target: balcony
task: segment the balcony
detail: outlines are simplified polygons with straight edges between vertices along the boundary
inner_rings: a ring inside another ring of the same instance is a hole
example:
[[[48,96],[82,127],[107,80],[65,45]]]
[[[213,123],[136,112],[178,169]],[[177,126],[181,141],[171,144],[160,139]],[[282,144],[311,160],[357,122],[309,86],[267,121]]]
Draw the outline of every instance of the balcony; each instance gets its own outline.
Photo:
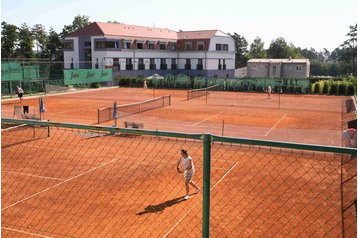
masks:
[[[150,70],[156,70],[156,64],[150,64]]]
[[[138,64],[138,70],[145,70],[145,64]]]
[[[167,64],[160,64],[160,69],[163,70],[167,70]]]
[[[112,68],[113,71],[120,71],[120,64],[114,64]]]
[[[171,64],[171,69],[177,69],[177,64]]]
[[[133,70],[133,64],[126,64],[126,70]]]
[[[203,70],[203,64],[197,64],[197,65],[196,69],[199,70]]]
[[[191,64],[185,64],[185,70],[191,70]]]

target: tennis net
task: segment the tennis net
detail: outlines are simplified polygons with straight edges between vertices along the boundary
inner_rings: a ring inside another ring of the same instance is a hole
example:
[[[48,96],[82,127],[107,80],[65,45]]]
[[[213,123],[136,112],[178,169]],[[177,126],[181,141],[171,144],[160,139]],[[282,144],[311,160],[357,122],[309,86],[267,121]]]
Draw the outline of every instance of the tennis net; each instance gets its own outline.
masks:
[[[48,138],[50,135],[50,127],[46,126],[32,125],[21,124],[9,123],[1,123],[1,134],[2,138],[6,138],[7,139],[2,139],[1,148],[4,148],[15,145],[36,140]]]
[[[171,105],[171,96],[169,95],[165,95],[167,96],[163,96],[148,100],[140,102],[128,104],[120,105],[117,106],[117,112],[118,118],[122,118],[131,115],[146,111],[155,109]],[[113,119],[113,106],[109,107],[98,109],[98,124],[104,122],[109,121]]]
[[[209,94],[209,91],[214,91],[219,89],[220,87],[220,85],[218,84],[216,85],[215,85],[204,88],[189,90],[187,92],[187,100],[193,99],[198,97],[205,96]]]

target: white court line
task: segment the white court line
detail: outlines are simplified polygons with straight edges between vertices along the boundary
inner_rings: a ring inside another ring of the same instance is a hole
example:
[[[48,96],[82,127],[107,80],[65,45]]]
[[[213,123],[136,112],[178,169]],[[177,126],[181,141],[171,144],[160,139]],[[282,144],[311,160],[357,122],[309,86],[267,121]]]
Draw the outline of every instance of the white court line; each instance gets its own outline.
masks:
[[[75,179],[91,172],[109,164],[121,158],[121,157],[117,158],[116,158],[106,163],[100,165],[92,169],[80,174],[73,177],[65,180],[61,182],[43,190],[21,200],[10,205],[1,209],[1,211],[5,210],[9,208],[25,201],[42,193],[47,191],[51,189],[59,186],[65,183]]]
[[[50,238],[49,236],[45,236],[33,233],[23,231],[15,229],[5,227],[1,227],[2,229],[7,230],[13,231],[26,234],[31,235],[37,236],[39,237]]]
[[[201,124],[200,123],[210,119],[214,117],[223,113],[225,112],[223,111],[214,115],[204,119],[198,122],[191,125],[192,126],[196,126],[197,124]]]
[[[55,180],[63,181],[66,179],[61,179],[52,177],[42,176],[30,174],[17,172],[7,171],[2,170],[2,172],[7,173],[22,175],[27,176],[38,178],[42,178],[46,179]]]
[[[265,135],[266,136],[278,125],[280,121],[284,119],[287,115],[287,113],[285,113],[285,115],[281,117],[278,121]]]
[[[175,229],[175,228],[195,207],[196,205],[194,204],[190,209],[183,217],[179,219],[177,223],[175,223],[173,227],[162,237],[165,238]],[[214,189],[214,187],[220,183],[236,166],[238,163],[237,161],[224,175],[218,182],[216,182],[210,190],[210,191]],[[202,202],[202,199],[201,200]]]

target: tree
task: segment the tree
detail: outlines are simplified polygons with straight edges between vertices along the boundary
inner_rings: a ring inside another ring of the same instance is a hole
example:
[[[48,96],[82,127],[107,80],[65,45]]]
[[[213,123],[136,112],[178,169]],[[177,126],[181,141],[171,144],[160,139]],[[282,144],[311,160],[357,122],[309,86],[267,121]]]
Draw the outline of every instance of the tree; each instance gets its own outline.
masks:
[[[19,48],[17,49],[18,55],[19,56],[25,58],[31,58],[34,56],[33,49],[33,41],[34,39],[30,30],[26,23],[25,23],[20,27],[19,34]]]
[[[248,54],[248,58],[267,58],[267,53],[265,49],[264,48],[264,42],[260,39],[262,38],[256,37],[253,42],[252,44],[251,42],[250,49]]]
[[[345,54],[347,59],[342,61],[349,62],[349,60],[352,64],[352,69],[354,74],[356,75],[357,73],[356,63],[357,57],[357,24],[353,25],[355,26],[350,26],[350,32],[345,35],[349,37],[350,38],[343,42],[344,43],[340,46],[345,50],[346,54]]]
[[[290,54],[289,46],[287,44],[284,38],[280,37],[271,42],[270,46],[267,52],[268,56],[268,58],[287,58],[292,57]]]
[[[235,61],[235,68],[241,67],[245,67],[247,65],[248,55],[248,49],[247,51],[248,44],[247,40],[242,36],[241,36],[236,33],[235,32],[232,36],[230,33],[228,34],[234,39],[235,43],[236,52],[235,55],[236,60]]]
[[[4,58],[10,58],[14,56],[16,44],[18,40],[19,35],[18,34],[18,30],[17,26],[10,24],[7,23],[3,21],[1,24],[2,28],[1,35],[1,57]]]
[[[77,15],[74,19],[71,25],[65,25],[60,35],[62,37],[66,36],[68,34],[73,32],[90,24],[89,17],[84,15],[83,16],[79,15]]]
[[[46,45],[47,37],[47,33],[44,26],[40,24],[37,24],[33,26],[31,30],[33,37],[35,41],[36,49],[36,53],[37,57],[40,57],[44,55],[44,48]]]
[[[63,60],[63,56],[62,45],[60,35],[53,30],[53,28],[50,28],[47,41],[46,42],[45,50],[44,55],[49,58],[51,59],[49,60],[59,61]]]

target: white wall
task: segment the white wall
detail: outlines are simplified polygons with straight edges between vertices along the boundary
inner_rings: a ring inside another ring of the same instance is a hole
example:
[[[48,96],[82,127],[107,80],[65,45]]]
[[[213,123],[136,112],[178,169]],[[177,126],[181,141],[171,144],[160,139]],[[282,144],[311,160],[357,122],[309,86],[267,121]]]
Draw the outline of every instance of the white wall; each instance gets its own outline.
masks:
[[[235,43],[233,39],[231,37],[227,36],[213,36],[210,40],[209,51],[216,51],[216,44],[228,44],[228,51],[231,52],[235,52]]]
[[[66,37],[65,40],[73,40],[73,51],[64,51],[64,64],[65,68],[70,68],[71,60],[72,57],[74,64],[74,68],[79,68],[79,63],[78,65],[79,57],[79,47],[78,38],[76,37]]]

